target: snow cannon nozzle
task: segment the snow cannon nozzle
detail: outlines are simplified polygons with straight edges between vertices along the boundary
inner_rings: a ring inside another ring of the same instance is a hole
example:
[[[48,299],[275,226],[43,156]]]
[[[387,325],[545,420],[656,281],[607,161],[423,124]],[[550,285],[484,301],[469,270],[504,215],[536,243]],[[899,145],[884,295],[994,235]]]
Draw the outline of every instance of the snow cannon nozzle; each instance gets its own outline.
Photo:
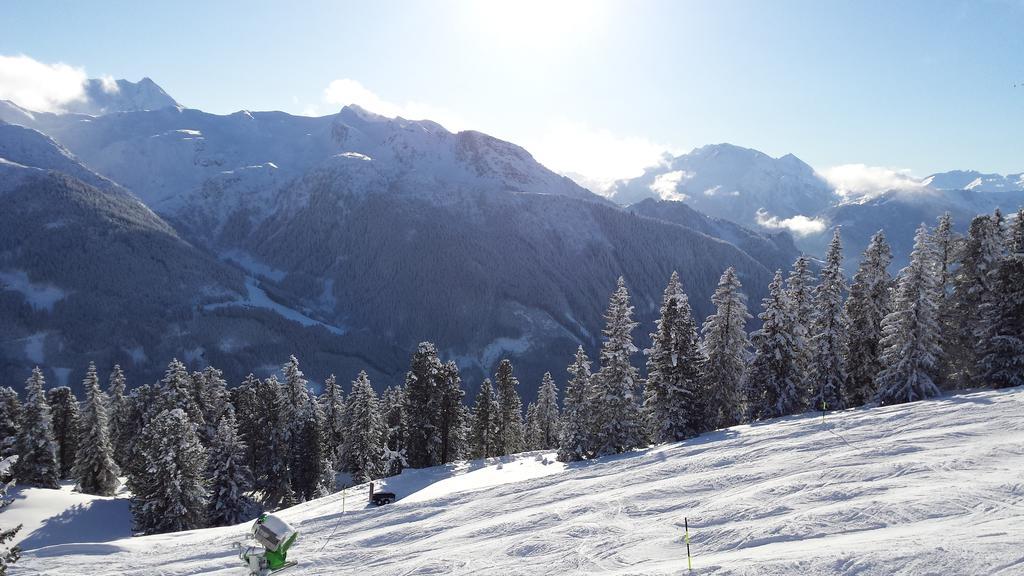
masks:
[[[263,513],[256,520],[251,531],[251,536],[260,547],[249,545],[238,555],[249,570],[250,576],[265,576],[283,570],[296,564],[287,560],[287,552],[298,536],[298,532],[284,520],[276,515]]]

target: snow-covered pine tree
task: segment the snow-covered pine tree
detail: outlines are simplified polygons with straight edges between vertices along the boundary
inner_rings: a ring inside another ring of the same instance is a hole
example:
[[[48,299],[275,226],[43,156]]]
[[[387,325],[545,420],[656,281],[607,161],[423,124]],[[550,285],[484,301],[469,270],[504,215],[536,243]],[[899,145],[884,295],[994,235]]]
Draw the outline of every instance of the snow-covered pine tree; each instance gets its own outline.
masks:
[[[289,466],[291,489],[297,502],[308,500],[316,483],[314,479],[318,476],[319,464],[304,457],[303,453],[310,448],[304,445],[307,441],[308,431],[304,429],[310,425],[307,402],[309,398],[308,389],[308,382],[300,368],[299,361],[292,354],[281,370],[284,379],[283,388],[286,409],[282,412],[288,425],[289,447],[288,452],[290,459]]]
[[[411,361],[411,369],[407,374],[405,383],[406,457],[409,466],[413,468],[422,468],[439,464],[439,457],[441,438],[437,425],[436,418],[439,408],[438,380],[443,368],[434,345],[429,342],[421,342]]]
[[[400,474],[407,465],[405,453],[405,404],[404,387],[388,387],[383,394],[382,410],[382,419],[384,430],[382,465],[383,475],[387,477]]]
[[[677,272],[673,272],[663,295],[660,317],[656,324],[656,331],[651,334],[652,347],[646,350],[648,375],[644,392],[644,415],[651,439],[656,443],[677,441],[699,434],[697,423],[690,419],[694,413],[695,394],[699,385],[701,359],[696,325],[687,296],[683,290]]]
[[[293,428],[293,437],[290,468],[292,489],[300,502],[328,495],[333,489],[334,485],[329,456],[325,448],[324,439],[324,415],[312,391],[306,390],[307,400],[301,404],[302,410],[298,415],[299,421],[297,426]]]
[[[934,382],[937,370],[937,360],[941,352],[939,341],[937,273],[927,227],[923,223],[917,231],[910,264],[902,270],[898,279],[891,312],[883,319],[883,330],[881,362],[884,368],[877,377],[876,392],[873,401],[881,405],[909,402],[931,397],[940,393]]]
[[[954,275],[953,286],[951,321],[956,328],[952,338],[945,342],[944,354],[949,357],[950,372],[943,380],[950,388],[966,388],[979,384],[978,366],[981,355],[979,344],[985,333],[984,318],[980,312],[990,305],[995,296],[994,282],[995,272],[1000,260],[1003,245],[991,216],[983,215],[973,219],[960,253],[959,266]]]
[[[182,409],[188,418],[201,429],[205,424],[203,413],[195,399],[193,381],[184,364],[174,357],[167,367],[164,377],[159,384],[159,389],[155,395],[156,404],[145,408],[154,416],[165,410]]]
[[[706,319],[702,327],[702,352],[704,356],[701,376],[704,414],[700,429],[702,431],[731,426],[739,422],[742,412],[741,384],[743,377],[749,341],[745,328],[747,320],[751,317],[746,306],[746,295],[742,293],[742,286],[734,268],[729,267],[724,272],[712,297],[716,311]]]
[[[258,394],[261,382],[250,372],[241,384],[230,390],[231,405],[236,420],[238,433],[243,443],[245,450],[245,458],[244,462],[253,475],[254,485],[257,472],[257,452],[265,449],[266,436],[260,428],[260,420],[262,416],[263,408],[259,403]]]
[[[343,462],[342,458],[344,441],[346,403],[342,386],[338,384],[335,375],[331,374],[324,382],[324,391],[319,400],[324,414],[325,442],[331,461],[333,470],[339,470],[343,468]]]
[[[48,391],[47,396],[51,409],[54,437],[57,448],[57,458],[60,471],[60,479],[72,478],[74,465],[79,443],[79,414],[78,401],[69,387],[61,386]]]
[[[985,331],[981,348],[982,354],[977,369],[983,384],[997,388],[1011,387],[1024,385],[1024,209],[1021,209],[1011,226],[1008,250],[994,274],[993,287],[994,297],[982,312],[985,323]]]
[[[794,312],[793,317],[794,325],[792,329],[798,353],[798,376],[801,381],[799,386],[801,395],[796,413],[804,410],[810,405],[813,386],[811,379],[811,370],[813,355],[811,333],[814,316],[813,289],[813,275],[810,269],[810,259],[805,256],[800,256],[794,263],[786,282],[787,295],[791,303]]]
[[[459,432],[459,442],[455,449],[459,455],[461,459],[469,459],[471,452],[470,439],[472,423],[472,410],[470,406],[464,404],[459,407],[461,414],[460,418],[461,426]]]
[[[16,474],[22,483],[45,488],[59,488],[59,467],[57,461],[51,414],[44,390],[45,381],[42,371],[36,366],[25,386],[26,399],[22,407],[20,428],[18,440],[18,451],[19,459],[16,466]]]
[[[752,420],[774,418],[795,413],[801,408],[802,382],[799,373],[799,352],[793,330],[795,325],[793,308],[788,292],[784,289],[782,271],[778,270],[769,288],[769,294],[762,302],[763,312],[758,316],[762,321],[762,328],[751,335],[754,352],[754,357],[744,379],[748,417]]]
[[[601,368],[593,378],[591,406],[594,423],[594,451],[597,456],[620,453],[646,444],[637,396],[638,376],[636,368],[630,363],[630,356],[638,350],[633,344],[632,333],[638,324],[632,319],[633,307],[623,278],[619,277],[616,290],[612,294],[605,316],[606,326],[603,331],[604,339],[601,351]]]
[[[133,495],[131,507],[136,530],[148,534],[153,534],[189,530],[204,527],[207,508],[207,486],[205,478],[207,454],[200,442],[196,430],[196,426],[182,408],[163,411],[152,420],[143,432],[142,442],[146,447],[146,473],[143,478],[133,479],[130,485]]]
[[[332,464],[331,454],[326,442],[326,418],[315,394],[310,389],[308,409],[313,412],[318,425],[319,439],[318,452],[317,456],[320,463],[317,470],[319,474],[314,493],[314,497],[322,497],[334,493],[336,486],[336,474]]]
[[[17,545],[8,547],[7,543],[11,541],[21,529],[22,525],[20,524],[12,528],[0,529],[0,576],[6,575],[8,567],[13,564],[19,559],[21,550]],[[15,480],[9,477],[18,457],[14,455],[0,458],[0,512],[15,500],[8,495],[8,490],[14,485]]]
[[[383,473],[382,464],[382,440],[384,436],[384,428],[381,422],[377,396],[365,371],[361,371],[353,382],[348,403],[349,427],[345,435],[347,444],[345,452],[348,459],[348,468],[354,483],[363,483],[381,477]]]
[[[6,458],[17,453],[17,440],[20,428],[21,410],[21,404],[17,392],[10,387],[0,387],[0,459]]]
[[[83,385],[86,396],[80,420],[80,444],[73,473],[77,483],[77,490],[83,493],[104,496],[113,496],[119,484],[118,477],[120,470],[113,458],[114,450],[109,435],[108,399],[100,387],[95,364],[90,362]]]
[[[931,240],[937,274],[937,283],[939,302],[940,346],[945,350],[951,348],[959,328],[955,323],[952,294],[953,286],[953,274],[963,239],[953,230],[951,214],[947,212],[939,218]],[[938,376],[936,382],[941,387],[951,387],[951,383],[947,381],[947,376],[953,372],[950,355],[944,353],[939,360]]]
[[[145,474],[146,463],[145,456],[145,447],[142,442],[142,432],[148,424],[156,415],[154,409],[159,403],[155,397],[159,389],[146,383],[131,390],[125,398],[124,418],[125,425],[121,430],[122,439],[118,440],[124,442],[125,452],[124,462],[120,466],[123,472],[128,478],[130,487],[133,478],[142,478]]]
[[[583,460],[590,452],[591,440],[591,430],[590,401],[592,394],[592,378],[590,361],[581,345],[579,346],[573,362],[567,368],[571,378],[567,384],[560,429],[558,460],[568,462]]]
[[[219,420],[217,431],[210,444],[208,466],[209,464],[210,492],[208,503],[207,517],[210,526],[229,526],[248,520],[253,503],[246,494],[253,486],[252,473],[246,461],[246,446],[238,432],[238,425],[233,408],[229,405]]]
[[[519,381],[513,374],[513,367],[509,359],[503,359],[499,364],[494,380],[497,388],[498,402],[498,442],[496,455],[501,456],[519,452],[524,449],[525,437],[522,402],[518,392]]]
[[[226,410],[229,403],[229,397],[226,382],[223,378],[223,371],[209,365],[201,372],[193,374],[193,381],[196,386],[197,402],[202,412],[205,425],[200,431],[200,436],[205,445],[209,445],[216,434],[219,424],[219,420]]]
[[[556,448],[559,442],[560,417],[558,403],[558,391],[557,386],[550,372],[546,372],[543,377],[537,400],[537,419],[539,430],[539,441],[536,448],[545,450]]]
[[[1006,220],[1000,208],[996,207],[992,216],[992,221],[995,233],[1000,245],[1000,257],[1004,256],[1011,242],[1011,237],[1007,231]]]
[[[119,364],[115,364],[109,376],[107,389],[106,393],[109,399],[109,436],[114,449],[114,459],[119,466],[123,466],[124,461],[127,457],[127,446],[122,437],[127,426],[126,419],[126,377]]]
[[[488,377],[483,382],[477,394],[473,410],[470,436],[471,458],[488,458],[496,456],[498,451],[499,415],[499,407],[493,389],[491,381]]]
[[[443,364],[437,383],[438,401],[437,426],[440,437],[439,454],[439,463],[443,464],[451,462],[461,457],[460,449],[464,444],[463,400],[465,393],[462,388],[460,372],[454,360]]]
[[[525,450],[529,451],[538,449],[541,442],[541,434],[540,425],[538,420],[537,407],[536,403],[530,402],[527,407],[525,422]]]
[[[880,358],[882,351],[880,343],[882,336],[882,321],[890,311],[891,292],[893,281],[887,269],[892,259],[891,250],[881,229],[873,237],[864,253],[850,288],[850,293],[846,303],[846,313],[849,324],[845,364],[848,368],[847,405],[852,407],[861,406],[870,400],[875,392],[875,379],[883,367]]]
[[[257,469],[253,471],[256,477],[257,488],[261,492],[264,505],[271,508],[295,503],[295,496],[291,486],[289,467],[289,455],[292,424],[285,391],[275,376],[271,376],[260,383],[257,393],[258,402],[261,409],[258,425],[262,445],[256,455]]]
[[[843,298],[844,285],[842,269],[842,249],[839,226],[836,228],[825,259],[825,265],[819,274],[819,281],[814,291],[814,305],[815,311],[811,339],[812,354],[811,375],[813,387],[813,397],[812,408],[816,410],[835,410],[845,407],[847,374],[845,365],[847,320],[844,309]]]
[[[299,366],[299,362],[293,354],[283,366],[281,370],[284,377],[284,388],[289,409],[294,417],[303,412],[304,405],[308,398],[307,389],[308,382],[305,377]]]

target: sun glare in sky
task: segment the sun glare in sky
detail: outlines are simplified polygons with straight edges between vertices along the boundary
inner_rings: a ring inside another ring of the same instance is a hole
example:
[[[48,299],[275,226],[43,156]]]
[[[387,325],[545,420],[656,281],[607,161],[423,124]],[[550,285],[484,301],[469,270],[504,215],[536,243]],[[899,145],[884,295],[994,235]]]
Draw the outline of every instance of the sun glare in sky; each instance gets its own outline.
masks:
[[[607,21],[607,5],[602,2],[579,0],[501,0],[497,1],[475,2],[466,1],[463,6],[467,26],[480,35],[481,42],[492,49],[551,53],[556,50],[570,49],[590,41],[603,30]]]

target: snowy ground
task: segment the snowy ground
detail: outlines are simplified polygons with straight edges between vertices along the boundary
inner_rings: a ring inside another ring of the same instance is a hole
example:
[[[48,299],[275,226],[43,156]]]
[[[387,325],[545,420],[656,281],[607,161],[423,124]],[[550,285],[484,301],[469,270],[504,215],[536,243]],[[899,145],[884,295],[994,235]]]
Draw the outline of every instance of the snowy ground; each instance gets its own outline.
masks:
[[[77,542],[99,542],[131,536],[131,517],[129,509],[129,496],[123,486],[115,497],[92,496],[73,491],[74,481],[65,481],[59,490],[17,486],[8,493],[15,500],[0,516],[0,527],[8,528],[21,524],[22,528],[13,541],[27,550],[55,544]]]
[[[387,482],[404,499],[382,508],[366,507],[364,487],[348,489],[343,514],[341,493],[282,512],[302,532],[292,554],[301,564],[289,574],[562,574],[567,573],[686,574],[686,550],[682,540],[683,517],[690,517],[694,574],[1024,575],[1024,389],[982,392],[894,407],[830,414],[823,425],[821,416],[794,417],[755,426],[741,426],[680,443],[569,466],[552,461],[551,455],[533,453],[490,463],[475,462],[410,472]],[[241,574],[230,545],[246,531],[242,526],[88,544],[58,544],[27,551],[12,573],[67,575]]]

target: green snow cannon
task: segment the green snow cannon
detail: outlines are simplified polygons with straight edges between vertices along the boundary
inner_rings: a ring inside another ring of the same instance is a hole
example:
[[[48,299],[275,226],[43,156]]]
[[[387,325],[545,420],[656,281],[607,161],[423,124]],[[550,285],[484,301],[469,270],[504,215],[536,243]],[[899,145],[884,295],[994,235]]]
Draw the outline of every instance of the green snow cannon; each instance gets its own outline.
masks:
[[[287,552],[298,536],[298,532],[282,519],[274,515],[263,513],[255,522],[251,531],[251,535],[261,547],[250,546],[240,553],[240,557],[249,569],[252,576],[265,576],[283,570],[296,564],[287,560]]]

